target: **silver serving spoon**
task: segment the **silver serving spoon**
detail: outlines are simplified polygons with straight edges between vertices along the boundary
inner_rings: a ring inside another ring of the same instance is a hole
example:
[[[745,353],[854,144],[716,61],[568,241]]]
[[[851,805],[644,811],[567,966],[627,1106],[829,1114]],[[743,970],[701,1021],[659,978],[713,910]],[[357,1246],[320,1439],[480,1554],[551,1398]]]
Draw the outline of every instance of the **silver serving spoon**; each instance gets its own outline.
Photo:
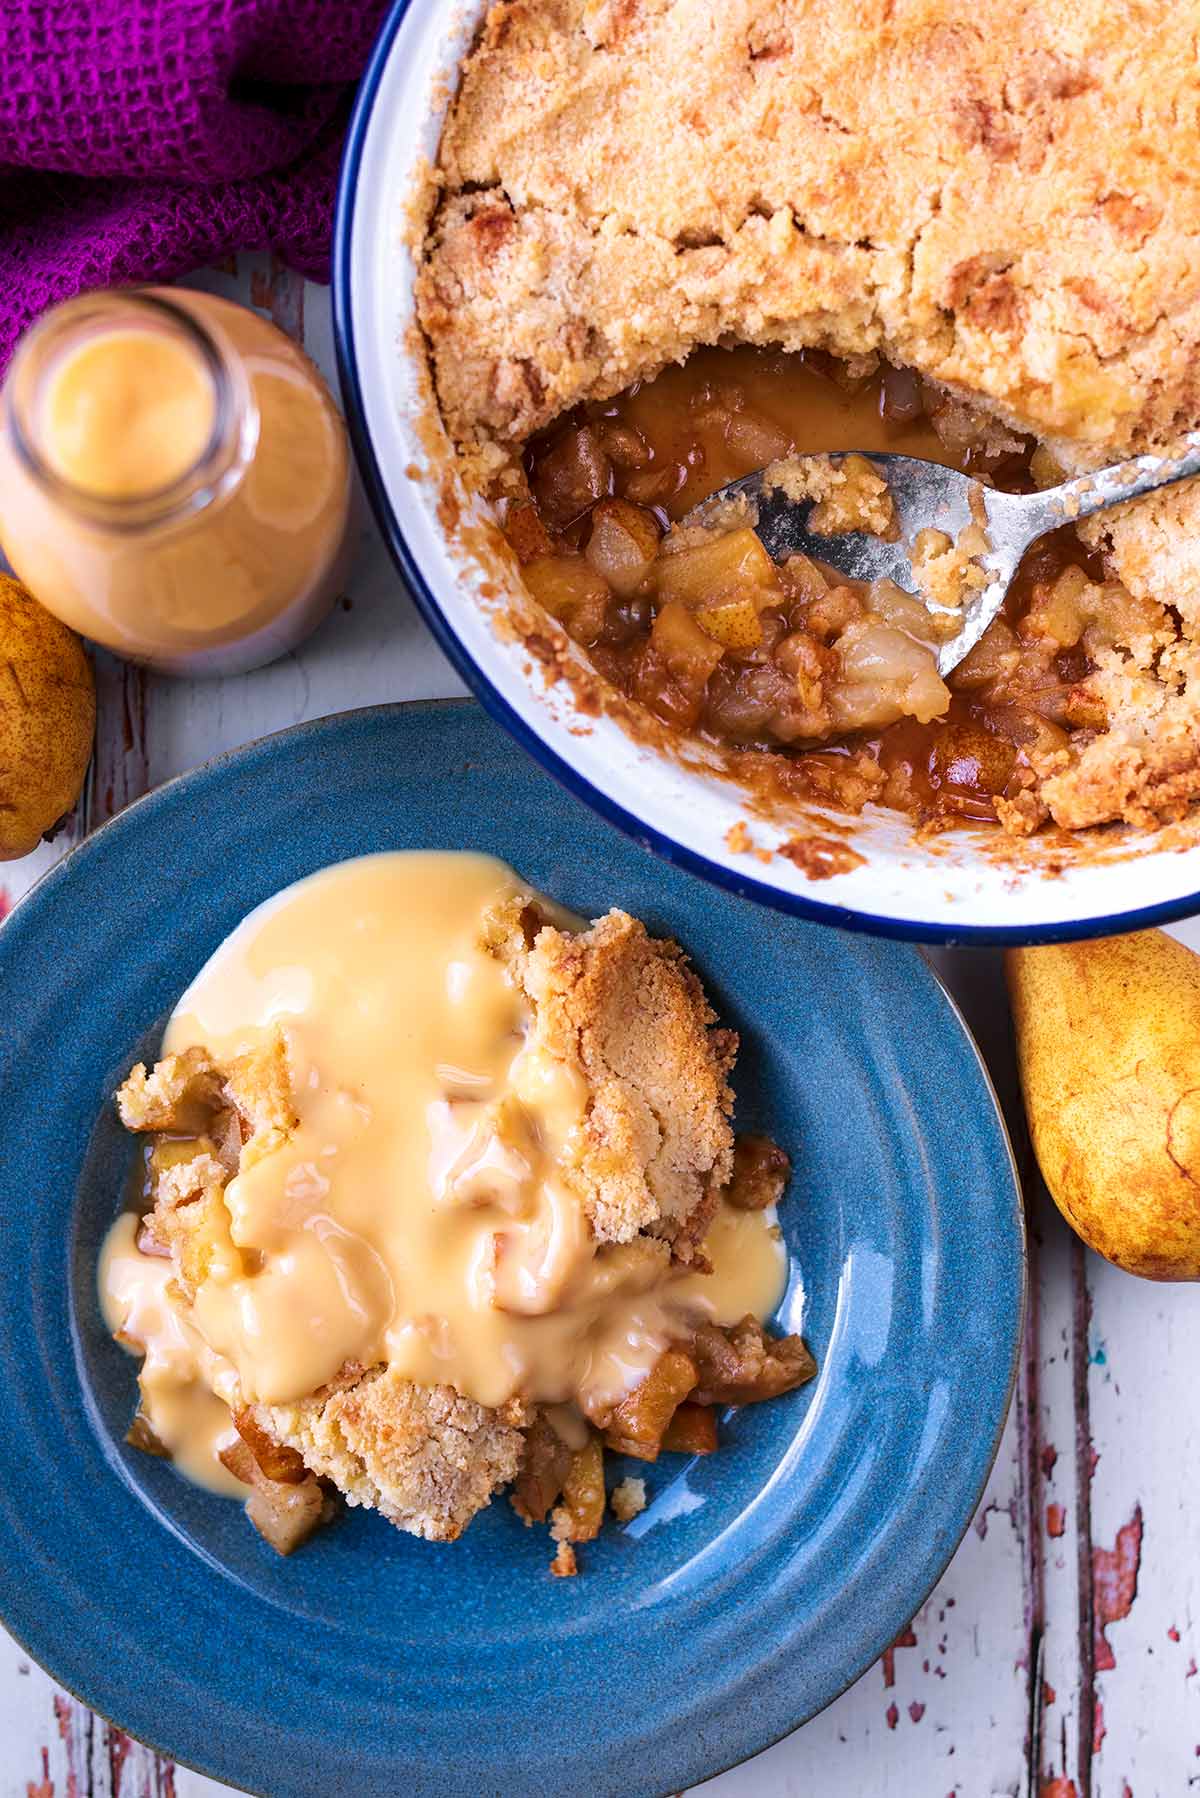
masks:
[[[973,477],[936,463],[908,456],[846,451],[827,456],[835,464],[849,454],[861,455],[887,483],[900,534],[894,543],[866,533],[818,534],[807,527],[814,500],[794,501],[764,483],[765,470],[757,470],[710,495],[687,515],[684,524],[705,523],[720,503],[743,497],[757,505],[756,532],[775,563],[801,552],[860,582],[887,578],[911,594],[920,593],[910,554],[919,531],[937,529],[953,539],[975,522],[982,524],[990,547],[976,559],[989,579],[970,593],[960,610],[962,628],[936,649],[938,670],[944,677],[965,657],[998,613],[1023,554],[1040,537],[1068,523],[1200,473],[1200,431],[1186,436],[1175,455],[1140,455],[1035,493],[1016,495],[986,487]],[[982,515],[977,521],[971,505],[972,491]]]

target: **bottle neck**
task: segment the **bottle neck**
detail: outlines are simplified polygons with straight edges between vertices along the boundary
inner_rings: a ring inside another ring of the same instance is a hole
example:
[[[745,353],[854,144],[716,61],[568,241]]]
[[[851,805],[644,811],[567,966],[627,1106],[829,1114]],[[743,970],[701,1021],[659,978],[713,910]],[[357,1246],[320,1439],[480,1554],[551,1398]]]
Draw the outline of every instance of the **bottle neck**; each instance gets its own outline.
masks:
[[[177,522],[210,506],[240,483],[257,441],[258,417],[244,369],[235,353],[185,302],[157,291],[135,290],[87,294],[56,307],[26,334],[16,352],[2,393],[3,422],[16,456],[29,477],[62,512],[96,527],[118,532],[136,532]]]

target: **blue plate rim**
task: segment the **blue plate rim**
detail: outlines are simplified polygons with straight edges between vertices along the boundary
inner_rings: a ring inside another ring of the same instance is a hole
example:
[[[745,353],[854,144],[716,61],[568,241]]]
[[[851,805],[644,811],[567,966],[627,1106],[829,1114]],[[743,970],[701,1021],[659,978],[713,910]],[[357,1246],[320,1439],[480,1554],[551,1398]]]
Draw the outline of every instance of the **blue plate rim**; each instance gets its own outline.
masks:
[[[28,903],[68,879],[78,858],[85,858],[100,840],[121,834],[139,819],[152,814],[169,795],[210,778],[225,765],[272,744],[315,736],[373,716],[454,711],[487,711],[468,697],[447,697],[364,706],[303,721],[221,752],[195,767],[170,778],[132,802],[71,847],[19,900],[0,931],[0,939],[23,933],[36,906]],[[969,1048],[980,1075],[1007,1162],[1019,1288],[1007,1380],[992,1437],[986,1448],[976,1489],[959,1531],[947,1543],[930,1580],[912,1602],[912,1615],[927,1601],[966,1535],[992,1471],[1009,1414],[1018,1375],[1028,1300],[1028,1250],[1022,1181],[1005,1115],[984,1057],[958,1003],[927,958],[917,953],[915,958],[929,977]],[[218,1767],[185,1757],[143,1731],[131,1730],[106,1711],[102,1700],[89,1695],[85,1682],[67,1681],[56,1669],[54,1654],[45,1655],[3,1616],[0,1622],[27,1655],[75,1699],[158,1754],[204,1776],[222,1781],[226,1777]],[[865,1653],[843,1684],[809,1715],[762,1740],[750,1751],[704,1771],[706,1781],[745,1763],[802,1728],[852,1687],[875,1662],[897,1632],[891,1625]],[[251,1798],[266,1798],[265,1790],[244,1786]],[[672,1785],[661,1788],[664,1796],[679,1789]]]
[[[353,325],[350,266],[359,170],[377,91],[394,41],[413,0],[395,0],[381,26],[357,92],[344,144],[336,193],[331,264],[334,347],[347,422],[356,460],[378,528],[423,620],[452,667],[488,712],[561,785],[625,834],[702,879],[796,917],[878,937],[932,945],[1029,945],[1074,941],[1137,930],[1194,917],[1200,907],[1200,891],[1168,901],[1082,920],[1024,927],[919,923],[856,910],[784,891],[726,867],[668,837],[616,803],[582,775],[523,720],[462,645],[412,553],[390,500],[367,423]]]

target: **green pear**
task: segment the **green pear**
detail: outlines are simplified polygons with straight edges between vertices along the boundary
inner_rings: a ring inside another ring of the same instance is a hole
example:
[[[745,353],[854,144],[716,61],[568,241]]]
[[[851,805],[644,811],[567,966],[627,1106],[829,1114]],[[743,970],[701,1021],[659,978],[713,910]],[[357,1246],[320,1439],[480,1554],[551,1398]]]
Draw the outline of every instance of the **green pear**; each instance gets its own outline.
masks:
[[[1200,957],[1157,929],[1124,937],[1013,950],[1006,957],[1020,1071],[1031,1138],[1047,1186],[1064,1216],[1088,1245],[1127,1271],[1158,1280],[1200,1280]]]

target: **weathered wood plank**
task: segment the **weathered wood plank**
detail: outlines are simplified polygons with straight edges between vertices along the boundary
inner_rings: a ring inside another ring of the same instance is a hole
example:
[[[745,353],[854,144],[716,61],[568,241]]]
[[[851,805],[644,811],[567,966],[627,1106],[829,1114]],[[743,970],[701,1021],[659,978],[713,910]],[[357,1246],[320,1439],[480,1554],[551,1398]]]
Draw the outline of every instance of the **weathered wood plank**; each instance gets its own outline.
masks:
[[[1091,1789],[1094,1798],[1153,1798],[1200,1789],[1200,1561],[1197,1556],[1194,1495],[1200,1482],[1200,1444],[1191,1425],[1192,1394],[1200,1355],[1200,1288],[1138,1281],[1090,1254],[1086,1258],[1088,1302],[1086,1347],[1087,1411],[1095,1457],[1087,1563],[1093,1670]],[[1171,928],[1179,940],[1200,951],[1200,919]]]
[[[1200,1446],[1190,1416],[1196,1367],[1200,1366],[1200,1293],[1193,1287],[1157,1286],[1133,1279],[1095,1258],[1090,1262],[1089,1407],[1098,1460],[1092,1494],[1091,1575],[1095,1681],[1092,1770],[1095,1798],[1184,1793],[1200,1784],[1200,1567],[1196,1552],[1195,1494],[1200,1477]]]
[[[176,1768],[57,1688],[14,1642],[0,1634],[0,1766],[5,1790],[32,1798],[185,1798],[176,1785]],[[145,724],[145,678],[140,671],[99,653],[94,657],[98,708],[96,746],[85,789],[69,824],[54,841],[6,872],[4,892],[17,899],[87,831],[112,816],[148,787]],[[203,1798],[197,1789],[190,1798]]]
[[[806,1727],[744,1765],[694,1790],[712,1798],[808,1798],[815,1792],[845,1798],[1024,1798],[1026,1707],[1022,1597],[1024,1554],[1016,1416],[1013,1412],[981,1507],[943,1579],[896,1644],[864,1678]]]
[[[1028,1357],[1031,1388],[1026,1463],[1030,1497],[1029,1522],[1032,1554],[1030,1650],[1032,1668],[1030,1790],[1052,1798],[1078,1798],[1090,1788],[1080,1781],[1085,1755],[1090,1659],[1081,1659],[1083,1590],[1080,1583],[1080,1556],[1085,1554],[1090,1464],[1086,1429],[1081,1436],[1076,1420],[1078,1311],[1081,1274],[1073,1239],[1029,1165],[1027,1189],[1031,1252],[1031,1330],[1037,1333]]]

